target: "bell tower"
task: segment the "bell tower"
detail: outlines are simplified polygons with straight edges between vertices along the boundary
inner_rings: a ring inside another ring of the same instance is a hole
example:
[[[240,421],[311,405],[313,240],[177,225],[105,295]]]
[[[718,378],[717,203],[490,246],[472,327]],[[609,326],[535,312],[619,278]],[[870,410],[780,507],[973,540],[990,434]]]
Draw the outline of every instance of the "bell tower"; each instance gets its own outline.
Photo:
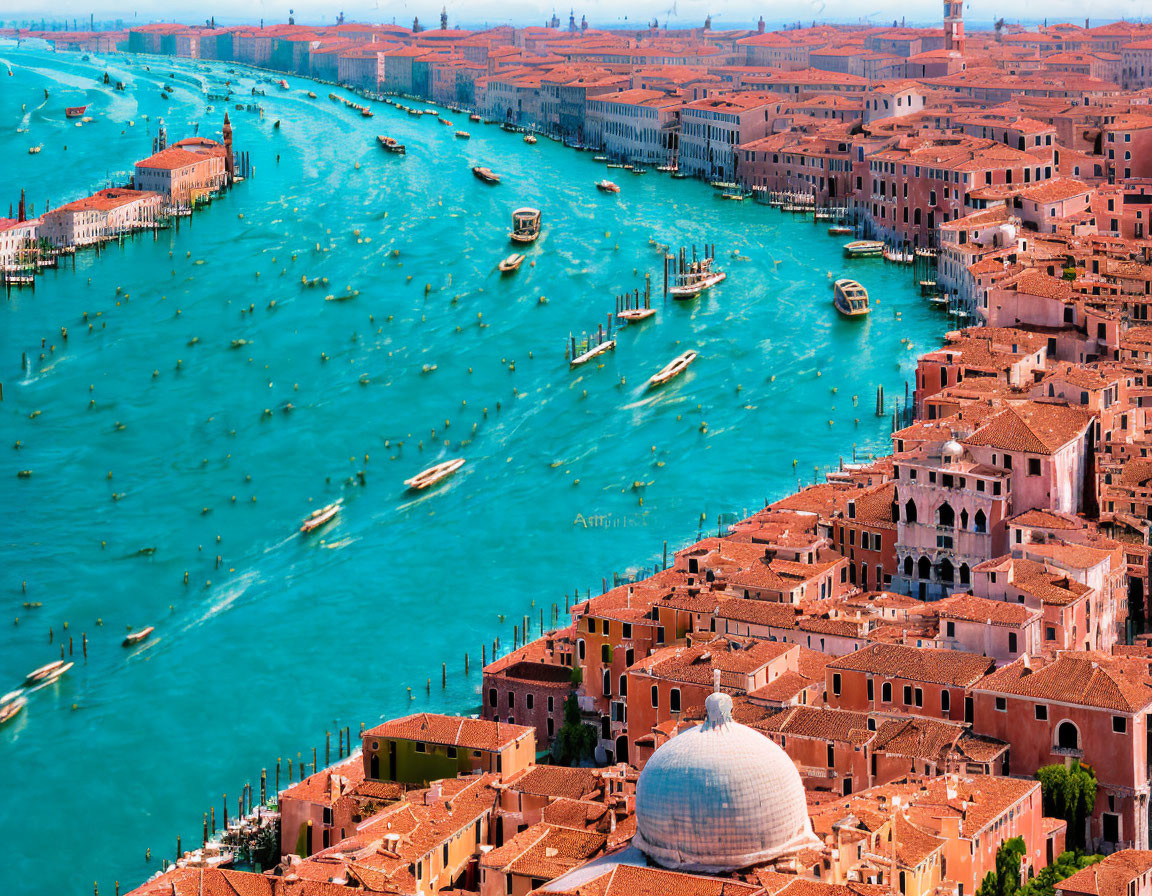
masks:
[[[963,0],[944,0],[943,7],[943,20],[945,44],[945,49],[963,54],[964,46]]]

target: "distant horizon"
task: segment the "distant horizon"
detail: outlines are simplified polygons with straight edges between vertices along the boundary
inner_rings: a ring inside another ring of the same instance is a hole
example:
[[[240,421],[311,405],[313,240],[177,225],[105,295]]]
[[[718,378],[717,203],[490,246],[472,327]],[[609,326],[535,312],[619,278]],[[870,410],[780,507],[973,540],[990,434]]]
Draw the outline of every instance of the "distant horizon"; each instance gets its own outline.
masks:
[[[441,8],[447,6],[450,28],[477,30],[502,26],[538,27],[550,20],[554,10],[564,29],[568,24],[569,9],[575,12],[576,21],[587,15],[589,28],[604,30],[644,28],[654,18],[673,30],[700,27],[710,14],[715,30],[755,29],[761,13],[741,3],[732,13],[712,11],[701,0],[673,1],[672,6],[645,13],[643,4],[628,14],[619,14],[619,7],[597,0],[583,9],[544,6],[523,0],[501,5],[504,17],[485,18],[482,5],[470,0],[460,3],[394,3],[384,7],[378,1],[371,6],[358,1],[348,5],[309,2],[298,9],[290,3],[272,6],[258,0],[251,16],[214,15],[217,26],[258,25],[262,18],[266,27],[287,24],[291,12],[297,25],[328,26],[335,24],[336,17],[342,10],[347,23],[410,25],[414,16],[430,30],[438,27]],[[80,10],[76,0],[53,5],[52,11],[28,10],[0,13],[4,27],[34,27],[43,21],[49,26],[66,24],[85,31],[91,14],[98,25],[122,20],[125,28],[160,23],[200,25],[213,16],[212,9],[164,5],[161,14],[140,11],[126,12],[90,7]],[[862,15],[847,4],[819,2],[796,8],[797,18],[765,17],[765,25],[773,31],[792,24],[863,25],[882,26],[901,21],[908,27],[931,27],[940,24],[941,14],[938,3],[918,2],[900,10],[882,8]],[[1031,27],[1069,23],[1082,26],[1086,17],[1093,26],[1119,21],[1138,23],[1148,20],[1143,2],[1119,4],[1113,12],[1080,9],[1078,15],[1069,4],[1056,0],[1048,17],[1005,17],[1006,23]],[[992,5],[979,4],[973,13],[970,3],[964,19],[971,30],[987,30],[1000,16]]]

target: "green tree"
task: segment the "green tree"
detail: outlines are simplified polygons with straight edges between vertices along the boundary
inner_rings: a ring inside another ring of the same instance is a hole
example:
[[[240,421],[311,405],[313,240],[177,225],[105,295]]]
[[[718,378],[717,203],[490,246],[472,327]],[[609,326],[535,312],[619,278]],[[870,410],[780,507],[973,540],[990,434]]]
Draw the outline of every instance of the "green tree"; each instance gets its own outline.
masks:
[[[1077,849],[1085,846],[1084,837],[1085,829],[1084,820],[1089,817],[1095,805],[1097,790],[1097,778],[1091,767],[1083,766],[1076,760],[1070,766],[1054,765],[1042,767],[1035,774],[1041,785],[1044,811],[1047,816],[1064,819],[1067,824],[1067,844]]]
[[[596,730],[582,721],[576,696],[572,694],[566,700],[564,706],[564,721],[556,736],[553,746],[553,754],[558,764],[572,766],[578,765],[581,761],[592,757],[596,741]]]
[[[1019,891],[1019,896],[1055,896],[1055,885],[1078,871],[1102,860],[1102,855],[1086,855],[1078,851],[1067,851],[1059,855],[1054,863],[1043,869]]]
[[[1027,850],[1023,837],[1017,837],[1004,841],[996,852],[995,871],[988,871],[975,896],[1014,896],[1020,888],[1020,863]]]
[[[1104,857],[1097,855],[1085,855],[1078,851],[1068,851],[1061,853],[1054,863],[1046,867],[1021,886],[1020,881],[1021,860],[1027,851],[1025,841],[1020,836],[1006,841],[999,847],[996,856],[996,870],[986,874],[975,896],[1055,896],[1055,885],[1080,870],[1099,861]]]

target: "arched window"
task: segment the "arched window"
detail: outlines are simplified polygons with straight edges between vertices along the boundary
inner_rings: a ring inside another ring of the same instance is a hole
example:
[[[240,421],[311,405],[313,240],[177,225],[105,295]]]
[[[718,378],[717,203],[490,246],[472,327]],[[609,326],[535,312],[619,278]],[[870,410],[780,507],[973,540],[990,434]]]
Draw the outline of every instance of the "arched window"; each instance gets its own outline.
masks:
[[[978,533],[987,533],[987,517],[982,509],[976,512],[974,519],[974,531]]]
[[[939,563],[938,572],[940,581],[949,583],[954,581],[954,568],[952,563],[946,558]]]
[[[1058,726],[1057,733],[1057,747],[1064,749],[1077,750],[1080,748],[1079,743],[1079,733],[1075,725],[1069,721],[1064,721]]]
[[[903,566],[905,576],[911,578],[914,573],[914,562],[911,556],[905,558]]]
[[[955,512],[949,503],[945,502],[937,509],[937,521],[938,525],[943,526],[950,527],[955,525]]]
[[[918,563],[918,578],[922,580],[931,580],[931,563],[927,557],[921,557]]]
[[[584,660],[586,655],[585,642],[583,639],[578,639],[577,644],[577,651],[579,660]]]
[[[881,698],[882,702],[892,702],[892,686],[890,682],[883,682],[881,689]]]
[[[602,672],[603,695],[607,696],[611,696],[612,692],[611,685],[611,671],[605,668]]]
[[[963,529],[967,529],[969,524],[969,515],[967,509],[962,509],[960,516],[960,527]]]
[[[970,584],[970,570],[968,564],[964,563],[959,567],[959,578],[960,584],[965,585]]]
[[[917,515],[916,506],[913,500],[909,499],[905,505],[905,521],[908,523],[915,523],[917,520]]]
[[[605,643],[601,645],[601,662],[606,664],[611,662],[612,656],[611,646]]]

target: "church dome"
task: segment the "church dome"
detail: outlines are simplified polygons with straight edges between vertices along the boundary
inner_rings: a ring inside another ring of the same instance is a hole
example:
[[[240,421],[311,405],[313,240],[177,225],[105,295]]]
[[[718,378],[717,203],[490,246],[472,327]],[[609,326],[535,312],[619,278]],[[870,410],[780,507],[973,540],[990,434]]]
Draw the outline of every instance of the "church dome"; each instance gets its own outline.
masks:
[[[637,786],[635,814],[637,831],[632,844],[663,867],[691,871],[721,872],[733,870],[768,861],[821,843],[812,832],[802,781],[791,759],[780,747],[759,732],[733,721],[731,697],[715,692],[706,699],[707,719],[704,724],[680,733],[656,750],[642,771]]]

